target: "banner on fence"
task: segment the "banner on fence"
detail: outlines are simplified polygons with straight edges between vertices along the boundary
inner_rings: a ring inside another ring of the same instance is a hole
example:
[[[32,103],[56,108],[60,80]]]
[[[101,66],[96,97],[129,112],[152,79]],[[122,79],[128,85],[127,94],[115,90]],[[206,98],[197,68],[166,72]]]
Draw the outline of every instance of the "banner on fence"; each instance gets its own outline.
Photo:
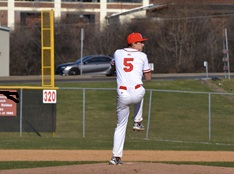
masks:
[[[0,93],[0,116],[16,116],[17,114],[17,103],[11,99],[9,99],[6,95],[5,96],[3,92],[18,92],[15,90],[11,90],[9,91],[2,91],[2,93]]]

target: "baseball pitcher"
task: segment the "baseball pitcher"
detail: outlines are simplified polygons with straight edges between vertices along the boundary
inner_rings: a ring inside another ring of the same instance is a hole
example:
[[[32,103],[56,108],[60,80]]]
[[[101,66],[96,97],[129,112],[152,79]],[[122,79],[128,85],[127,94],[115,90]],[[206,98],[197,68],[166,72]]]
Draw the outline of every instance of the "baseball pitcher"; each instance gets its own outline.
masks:
[[[121,160],[123,153],[123,149],[125,140],[126,132],[127,125],[130,112],[130,105],[133,104],[134,106],[134,119],[133,130],[139,131],[143,131],[144,127],[141,123],[143,119],[142,113],[144,96],[145,94],[145,88],[143,87],[142,76],[148,81],[152,80],[151,79],[151,71],[149,66],[148,59],[146,54],[142,52],[144,46],[144,42],[149,38],[143,38],[140,33],[132,33],[128,35],[127,40],[128,47],[126,48],[116,50],[114,54],[114,61],[112,62],[112,66],[115,66],[117,78],[117,104],[116,108],[117,120],[117,124],[114,133],[114,138],[112,156],[111,160],[109,162],[110,165],[117,165],[122,164]]]

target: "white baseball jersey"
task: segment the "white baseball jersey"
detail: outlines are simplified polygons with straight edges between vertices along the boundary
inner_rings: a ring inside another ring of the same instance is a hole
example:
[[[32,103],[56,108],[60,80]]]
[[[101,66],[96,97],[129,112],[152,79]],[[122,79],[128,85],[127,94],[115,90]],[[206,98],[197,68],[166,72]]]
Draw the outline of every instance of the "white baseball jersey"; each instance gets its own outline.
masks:
[[[143,72],[150,72],[150,69],[147,56],[146,54],[142,52],[132,48],[126,48],[122,49],[119,49],[115,51],[114,56],[116,70],[117,76],[117,82],[118,86],[122,86],[120,85],[127,86],[134,86],[138,84],[143,84],[142,80]]]

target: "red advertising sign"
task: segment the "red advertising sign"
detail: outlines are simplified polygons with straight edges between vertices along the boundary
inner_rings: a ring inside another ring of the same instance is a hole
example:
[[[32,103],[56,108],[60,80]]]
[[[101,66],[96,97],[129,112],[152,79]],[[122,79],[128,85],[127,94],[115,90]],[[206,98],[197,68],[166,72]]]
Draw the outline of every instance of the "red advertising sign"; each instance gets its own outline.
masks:
[[[15,108],[17,108],[17,104],[16,102],[12,100],[7,98],[4,94],[0,93],[0,116],[15,116],[17,115],[17,111],[16,113],[17,109]],[[18,92],[15,90],[11,90],[8,92]]]

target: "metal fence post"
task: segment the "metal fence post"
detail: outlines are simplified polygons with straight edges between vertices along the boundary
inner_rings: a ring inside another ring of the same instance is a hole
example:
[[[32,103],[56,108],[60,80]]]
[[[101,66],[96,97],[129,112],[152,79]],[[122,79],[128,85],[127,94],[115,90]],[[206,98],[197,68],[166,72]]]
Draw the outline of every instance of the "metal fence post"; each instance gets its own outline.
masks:
[[[208,128],[209,138],[209,142],[211,139],[211,93],[209,93],[208,96]]]
[[[85,87],[83,90],[83,138],[85,138],[85,105],[86,101],[85,98],[86,100],[85,96],[86,98],[85,93]]]
[[[150,90],[149,102],[148,113],[148,120],[146,134],[146,139],[148,139],[149,132],[150,122],[151,109],[152,99],[152,90]]]
[[[23,103],[23,89],[20,89],[20,137],[22,137],[22,122],[23,118],[22,113],[23,107],[22,109]]]

